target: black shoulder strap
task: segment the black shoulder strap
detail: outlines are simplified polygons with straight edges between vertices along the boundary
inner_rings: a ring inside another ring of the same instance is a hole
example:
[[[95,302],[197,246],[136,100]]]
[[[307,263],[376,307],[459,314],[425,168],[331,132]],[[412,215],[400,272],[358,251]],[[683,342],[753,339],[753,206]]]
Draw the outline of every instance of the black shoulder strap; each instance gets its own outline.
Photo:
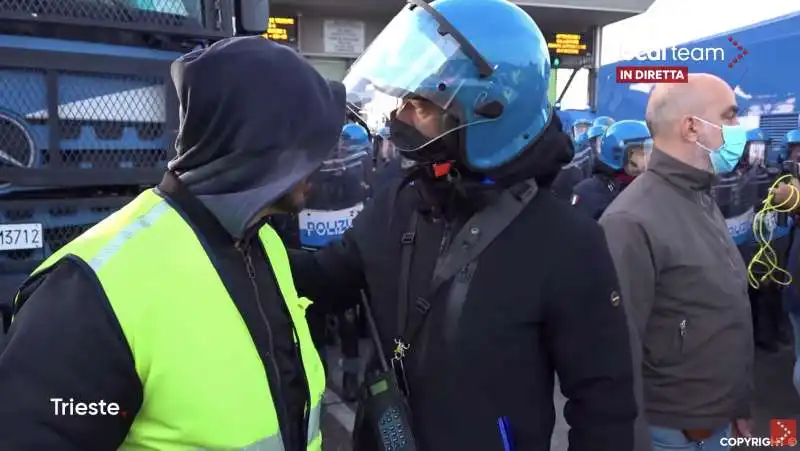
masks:
[[[534,181],[529,181],[517,185],[503,192],[496,201],[474,215],[458,233],[442,259],[438,262],[435,270],[431,287],[431,292],[435,292],[442,284],[452,278],[466,265],[477,258],[494,240],[519,214],[535,195],[538,189]]]
[[[408,314],[408,294],[411,268],[414,245],[419,218],[419,213],[417,209],[413,209],[410,219],[407,231],[402,235],[401,242],[401,249],[400,270],[398,288],[398,296],[397,329],[399,335],[405,330]]]
[[[438,260],[429,292],[432,296],[442,285],[453,277],[471,262],[475,260],[493,241],[520,213],[536,194],[538,190],[537,185],[533,180],[529,180],[504,191],[495,201],[474,215],[460,230],[443,256]],[[419,298],[415,304],[419,314],[411,317],[407,328],[402,329],[405,343],[409,344],[414,339],[421,329],[430,309],[430,303],[423,298]]]

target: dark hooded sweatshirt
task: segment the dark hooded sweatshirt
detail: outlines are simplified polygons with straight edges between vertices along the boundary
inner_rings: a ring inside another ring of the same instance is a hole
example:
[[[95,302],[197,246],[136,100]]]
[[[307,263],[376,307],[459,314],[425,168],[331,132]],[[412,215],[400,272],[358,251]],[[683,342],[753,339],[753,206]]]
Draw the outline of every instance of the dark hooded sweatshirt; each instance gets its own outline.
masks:
[[[636,410],[632,379],[632,367],[624,311],[620,308],[615,270],[599,225],[556,197],[548,189],[561,166],[570,160],[572,151],[556,120],[546,135],[497,180],[500,185],[535,178],[541,189],[518,217],[487,247],[464,277],[472,276],[465,294],[449,297],[447,287],[432,294],[427,292],[439,251],[476,207],[477,192],[466,197],[450,197],[444,185],[421,179],[394,195],[398,186],[382,192],[362,211],[343,239],[313,254],[292,251],[292,264],[298,290],[321,305],[349,307],[359,298],[352,291],[366,288],[386,355],[390,355],[399,329],[398,310],[402,304],[413,316],[420,297],[426,298],[431,306],[423,329],[411,344],[405,367],[408,373],[415,429],[422,451],[503,451],[497,418],[507,416],[516,451],[549,451],[555,416],[553,404],[554,376],[558,375],[563,393],[570,399],[565,408],[571,451],[631,451]],[[400,300],[401,238],[409,229],[411,213],[416,208],[422,215],[415,235],[407,299]],[[356,451],[374,450],[363,422],[356,425]]]
[[[181,105],[180,130],[176,145],[177,155],[155,192],[179,212],[195,232],[247,326],[264,367],[287,451],[306,450],[308,388],[290,317],[265,252],[257,236],[259,212],[316,169],[335,144],[344,120],[344,91],[341,84],[326,82],[304,59],[291,50],[258,37],[229,39],[183,56],[173,64],[172,74]],[[101,285],[86,264],[76,258],[65,258],[44,274],[28,280],[21,290],[16,316],[0,356],[0,451],[29,451],[33,450],[82,451],[119,449],[147,394],[136,372],[133,356]],[[126,414],[115,416],[53,416],[52,397],[92,402],[117,402]],[[191,310],[175,322],[192,321]],[[170,253],[170,242],[164,242],[161,252]],[[152,265],[159,265],[159,255],[151,255]],[[212,379],[207,387],[219,385]],[[219,348],[207,352],[226,352]]]

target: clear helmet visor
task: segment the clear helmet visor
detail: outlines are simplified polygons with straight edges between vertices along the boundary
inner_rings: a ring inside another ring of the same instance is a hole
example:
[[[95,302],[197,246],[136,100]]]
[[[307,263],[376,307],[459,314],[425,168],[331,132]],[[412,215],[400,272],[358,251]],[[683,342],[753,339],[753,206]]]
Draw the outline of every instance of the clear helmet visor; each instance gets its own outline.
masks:
[[[573,126],[573,137],[577,137],[584,133],[588,131],[588,130],[591,126],[591,124],[587,123],[578,123]]]
[[[405,152],[413,152],[421,149],[436,140],[457,130],[476,124],[496,120],[477,115],[472,110],[475,105],[460,105],[458,94],[473,87],[470,81],[479,79],[476,65],[462,50],[460,44],[449,34],[439,34],[439,24],[424,8],[406,6],[383,30],[364,53],[352,66],[343,81],[347,91],[348,108],[372,128],[379,128],[387,118],[395,118],[415,128],[425,137],[425,141],[417,144],[412,148],[401,148]]]
[[[645,171],[649,162],[654,146],[652,139],[647,139],[628,142],[623,142],[622,146],[625,151],[625,166],[627,171],[632,175],[638,175]]]
[[[766,142],[751,142],[748,145],[747,153],[748,151],[748,159],[747,163],[749,167],[763,166],[765,161],[766,149]]]
[[[335,156],[324,161],[318,171],[327,175],[343,175],[345,172],[363,168],[363,160],[368,156],[368,152],[364,151],[360,151],[340,157]]]

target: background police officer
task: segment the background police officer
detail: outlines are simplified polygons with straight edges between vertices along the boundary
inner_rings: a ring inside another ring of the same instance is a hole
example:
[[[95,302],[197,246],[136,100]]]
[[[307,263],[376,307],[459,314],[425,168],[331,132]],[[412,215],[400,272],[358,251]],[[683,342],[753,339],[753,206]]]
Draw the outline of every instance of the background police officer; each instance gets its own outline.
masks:
[[[591,174],[591,168],[594,160],[592,155],[593,151],[590,146],[586,126],[591,127],[591,123],[586,120],[572,127],[573,132],[579,130],[583,130],[573,140],[574,155],[572,160],[566,165],[562,169],[553,183],[552,188],[553,192],[559,197],[563,199],[569,199],[575,186]]]
[[[590,178],[593,172],[596,162],[599,158],[601,147],[602,139],[607,129],[607,127],[599,125],[593,125],[587,132],[588,145],[591,151],[590,154],[591,168],[590,166],[589,171],[585,176],[585,178]]]
[[[372,147],[367,130],[359,124],[349,123],[343,127],[338,145],[329,159],[325,160],[321,168],[308,179],[310,187],[305,209],[299,213],[300,242],[304,248],[315,250],[340,237],[347,230],[367,199],[369,192],[367,177],[371,170],[364,164],[372,159],[370,154]],[[349,400],[355,400],[359,379],[359,339],[357,317],[357,308],[351,308],[338,315],[336,328],[342,353],[342,379],[343,397]],[[326,311],[319,306],[312,305],[309,309],[308,316],[314,339],[321,354],[325,356],[324,348],[327,330]]]
[[[793,374],[793,381],[796,389],[800,394],[800,237],[798,229],[798,222],[795,217],[794,227],[792,229],[792,241],[787,264],[787,269],[792,277],[792,283],[784,288],[783,299],[785,308],[788,312],[793,331],[795,352],[796,359]],[[787,133],[785,139],[789,161],[800,165],[800,129],[796,129]],[[785,200],[791,206],[799,197],[800,193],[796,192],[792,195],[789,187],[783,187],[787,193],[782,193],[779,202]],[[793,184],[796,189],[800,188],[795,180]]]
[[[598,220],[608,206],[624,188],[646,169],[648,155],[652,150],[652,140],[646,124],[641,121],[624,120],[615,123],[609,127],[601,141],[600,153],[594,167],[594,172],[592,176],[576,185],[571,203],[594,218]]]
[[[776,281],[771,277],[763,277],[765,268],[772,267],[773,263],[763,264],[764,258],[757,255],[751,266],[753,274],[761,285],[755,290],[751,285],[751,294],[755,341],[756,345],[769,352],[778,352],[781,343],[791,344],[790,324],[782,306],[783,292],[785,288],[782,280]],[[796,178],[787,179],[788,183],[780,183],[775,192],[770,193],[771,187],[778,179],[796,172],[794,163],[800,155],[800,147],[794,142],[796,137],[793,131],[788,132],[777,146],[769,146],[769,140],[758,130],[753,130],[747,139],[753,141],[750,149],[758,156],[765,147],[766,171],[762,171],[756,179],[757,189],[757,210],[761,210],[763,201],[769,194],[773,195],[773,204],[790,206],[793,202],[790,198],[792,193],[790,185],[798,186]],[[778,267],[785,268],[791,264],[789,257],[795,219],[795,215],[791,213],[772,211],[766,214],[756,229],[759,238],[768,240],[766,244],[753,238],[752,254],[768,244],[775,256]]]

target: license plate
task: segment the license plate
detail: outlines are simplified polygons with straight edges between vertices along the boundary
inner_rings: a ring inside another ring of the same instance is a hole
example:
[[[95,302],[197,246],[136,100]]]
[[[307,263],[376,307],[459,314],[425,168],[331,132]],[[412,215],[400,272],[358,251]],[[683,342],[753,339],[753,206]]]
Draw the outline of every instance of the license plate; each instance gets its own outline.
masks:
[[[36,224],[31,223],[27,224],[0,224],[0,251],[24,250],[29,249],[39,249],[43,247],[43,235],[42,224]]]

